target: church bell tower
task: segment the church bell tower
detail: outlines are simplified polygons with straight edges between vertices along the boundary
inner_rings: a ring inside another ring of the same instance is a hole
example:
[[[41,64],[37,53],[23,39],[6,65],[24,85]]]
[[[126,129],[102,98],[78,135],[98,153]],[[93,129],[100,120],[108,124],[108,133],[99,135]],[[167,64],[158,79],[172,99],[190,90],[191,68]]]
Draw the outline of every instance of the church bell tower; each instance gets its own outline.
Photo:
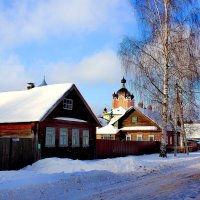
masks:
[[[122,85],[121,89],[119,89],[116,93],[114,92],[112,96],[112,108],[114,109],[119,107],[123,107],[123,108],[127,109],[132,106],[134,106],[134,95],[130,93],[127,89],[125,85],[126,84],[126,80],[123,76],[123,79],[121,81]]]

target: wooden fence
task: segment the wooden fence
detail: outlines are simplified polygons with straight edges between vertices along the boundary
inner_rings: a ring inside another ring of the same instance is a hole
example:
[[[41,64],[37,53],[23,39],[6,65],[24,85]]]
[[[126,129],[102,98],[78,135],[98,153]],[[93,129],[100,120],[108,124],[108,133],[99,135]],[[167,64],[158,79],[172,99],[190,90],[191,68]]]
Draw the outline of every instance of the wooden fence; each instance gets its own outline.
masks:
[[[36,156],[35,151],[36,153],[36,148],[34,144],[34,139],[26,138],[0,138],[0,170],[10,170],[19,169],[26,166],[26,165],[31,164],[36,160]]]
[[[148,142],[142,141],[126,141],[106,140],[96,140],[96,158],[110,158],[123,156],[132,155],[139,155],[146,154],[155,153],[159,152],[160,142],[154,141],[146,141]]]

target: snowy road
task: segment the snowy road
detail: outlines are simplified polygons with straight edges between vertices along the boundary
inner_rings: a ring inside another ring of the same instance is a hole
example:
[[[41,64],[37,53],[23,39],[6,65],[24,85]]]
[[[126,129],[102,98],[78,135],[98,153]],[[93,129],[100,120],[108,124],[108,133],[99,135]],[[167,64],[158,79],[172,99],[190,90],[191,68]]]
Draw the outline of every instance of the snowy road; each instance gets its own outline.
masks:
[[[67,159],[61,159],[55,158],[42,160],[22,170],[6,172],[0,172],[0,199],[3,200],[51,200],[73,199],[92,200],[108,200],[112,199],[116,200],[159,199],[200,199],[200,151],[186,156],[180,154],[177,159],[170,155],[167,159],[159,158],[157,154],[141,156],[131,156],[123,158],[110,159],[91,161],[74,161]]]
[[[126,182],[122,182],[122,186],[120,183],[114,188],[103,191],[98,194],[93,195],[88,198],[82,198],[85,199],[94,199],[92,200],[99,199],[97,200],[104,199],[111,199],[120,200],[124,199],[128,200],[139,199],[146,199],[150,200],[161,199],[200,199],[200,170],[191,171],[190,169],[188,173],[186,169],[179,171],[175,170],[171,170],[168,172],[154,172],[145,176],[141,176],[136,179],[134,177],[130,180]]]

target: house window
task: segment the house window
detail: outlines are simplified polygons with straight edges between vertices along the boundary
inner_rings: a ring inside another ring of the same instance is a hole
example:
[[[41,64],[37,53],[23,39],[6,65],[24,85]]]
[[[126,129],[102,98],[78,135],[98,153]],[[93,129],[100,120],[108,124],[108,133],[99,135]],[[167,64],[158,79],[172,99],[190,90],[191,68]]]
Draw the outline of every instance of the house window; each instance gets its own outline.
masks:
[[[129,141],[131,141],[131,135],[129,134],[126,135],[126,140]]]
[[[89,146],[89,130],[83,130],[83,145],[84,147]]]
[[[47,127],[46,130],[46,131],[45,146],[50,147],[54,147],[55,145],[55,128],[51,127]]]
[[[59,144],[59,146],[68,146],[68,129],[66,128],[60,128]]]
[[[63,101],[63,109],[70,110],[72,110],[73,106],[73,100],[72,99],[68,99],[64,98]]]
[[[142,135],[137,135],[137,141],[142,141]]]
[[[150,141],[154,141],[154,135],[150,135],[148,136],[149,140]]]
[[[132,118],[132,123],[137,123],[138,121],[138,117],[134,116]]]
[[[80,146],[79,132],[79,129],[72,129],[72,146]]]

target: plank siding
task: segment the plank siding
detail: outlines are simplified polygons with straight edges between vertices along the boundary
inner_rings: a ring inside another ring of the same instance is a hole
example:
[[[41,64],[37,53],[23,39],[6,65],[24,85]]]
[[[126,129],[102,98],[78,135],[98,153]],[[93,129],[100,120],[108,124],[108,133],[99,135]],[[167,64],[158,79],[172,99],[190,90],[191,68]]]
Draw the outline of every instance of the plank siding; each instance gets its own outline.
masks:
[[[155,126],[159,128],[159,126],[147,117],[141,113],[137,111],[135,111],[131,113],[121,122],[121,126],[123,127],[138,126]],[[136,117],[138,118],[138,122],[137,123],[133,123],[132,121],[132,117]]]
[[[72,122],[68,122],[60,120],[55,120],[51,119],[53,120],[48,120],[41,123],[40,122],[39,133],[39,144],[40,142],[42,148],[41,151],[42,158],[45,157],[54,157],[52,156],[61,157],[67,157],[75,159],[93,159],[95,154],[96,134],[96,127],[88,123]],[[45,144],[46,131],[46,127],[52,127],[56,129],[55,142],[55,147],[46,147]],[[60,147],[59,144],[59,140],[60,128],[67,128],[68,130],[68,146],[66,147]],[[72,144],[72,129],[79,129],[79,133],[80,145],[79,147],[73,147]],[[84,147],[83,148],[82,143],[83,137],[82,139],[83,134],[83,130],[89,130],[89,145],[88,147]]]
[[[137,141],[137,135],[142,135],[142,140],[145,141],[149,141],[149,135],[154,135],[154,140],[156,141],[160,141],[161,139],[161,132],[159,131],[137,131],[133,132],[127,131],[126,134],[130,134],[131,136],[131,140],[136,141]]]
[[[112,140],[116,140],[117,136],[112,134],[113,135],[105,134],[97,134],[96,137],[96,139],[102,139],[102,137],[106,136],[111,138]]]
[[[138,130],[132,131],[134,130],[124,131],[120,131],[118,139],[121,140],[125,140],[127,134],[131,135],[131,140],[133,141],[137,141],[137,135],[142,135],[142,141],[149,141],[149,137],[150,135],[154,135],[154,140],[156,141],[160,141],[161,139],[161,130],[159,126],[153,121],[146,116],[140,112],[136,110],[131,110],[133,111],[121,118],[118,123],[119,127],[117,128],[130,127],[134,127],[141,126],[139,127],[146,126],[152,126],[157,127],[157,130]],[[132,117],[137,117],[137,120],[139,120],[135,123],[132,122]]]
[[[6,136],[7,137],[20,137],[18,138],[32,137],[32,133],[33,123],[18,123],[14,124],[0,124],[0,137]]]
[[[79,96],[75,90],[73,90],[64,98],[72,99],[73,101],[73,108],[74,109],[70,110],[63,109],[63,101],[61,101],[58,105],[50,114],[47,118],[47,120],[50,119],[52,119],[56,117],[63,117],[76,118],[84,120],[89,122],[92,124],[98,125],[94,118],[85,105],[82,100]]]

